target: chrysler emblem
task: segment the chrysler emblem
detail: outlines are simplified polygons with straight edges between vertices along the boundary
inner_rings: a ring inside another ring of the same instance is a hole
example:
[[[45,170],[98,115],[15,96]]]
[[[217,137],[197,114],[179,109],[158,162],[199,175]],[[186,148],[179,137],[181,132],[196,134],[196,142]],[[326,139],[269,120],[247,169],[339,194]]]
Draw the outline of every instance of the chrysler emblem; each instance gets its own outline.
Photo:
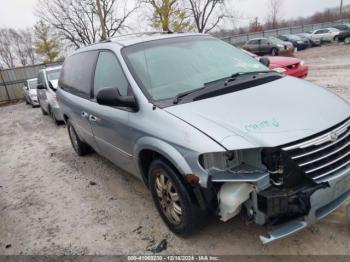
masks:
[[[333,142],[337,141],[338,137],[338,134],[334,132],[331,132],[329,135],[330,141]]]

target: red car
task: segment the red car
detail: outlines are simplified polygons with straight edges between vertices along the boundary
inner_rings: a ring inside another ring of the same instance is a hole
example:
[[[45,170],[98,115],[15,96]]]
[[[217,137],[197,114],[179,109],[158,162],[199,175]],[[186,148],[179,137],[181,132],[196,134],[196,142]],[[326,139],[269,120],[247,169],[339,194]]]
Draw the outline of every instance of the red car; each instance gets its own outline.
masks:
[[[291,76],[301,78],[303,79],[307,77],[308,73],[308,67],[309,66],[305,65],[304,61],[297,58],[290,57],[270,56],[265,57],[268,58],[269,62],[269,68],[280,73]],[[258,60],[262,59],[258,56],[247,51],[242,49],[242,51]]]
[[[305,65],[304,61],[296,58],[288,57],[281,57],[275,56],[277,57],[269,57],[267,58],[271,61],[270,62],[269,68],[283,74],[300,78],[306,78],[308,74],[308,67],[309,66]]]

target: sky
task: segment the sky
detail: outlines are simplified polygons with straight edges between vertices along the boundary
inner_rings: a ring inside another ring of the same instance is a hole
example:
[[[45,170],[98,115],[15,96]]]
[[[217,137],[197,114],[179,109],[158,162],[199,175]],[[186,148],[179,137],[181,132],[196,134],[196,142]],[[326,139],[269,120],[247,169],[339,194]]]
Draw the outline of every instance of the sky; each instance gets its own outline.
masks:
[[[33,26],[37,19],[34,14],[34,8],[38,0],[1,0],[0,7],[0,27],[24,28]],[[282,0],[283,4],[282,11],[283,17],[287,19],[295,17],[312,15],[315,11],[321,11],[326,8],[336,6],[340,4],[340,0]],[[267,4],[268,0],[227,0],[229,8],[235,11],[240,19],[234,24],[239,25],[244,25],[256,16],[263,22],[267,15]],[[344,0],[344,5],[350,4],[350,0]]]

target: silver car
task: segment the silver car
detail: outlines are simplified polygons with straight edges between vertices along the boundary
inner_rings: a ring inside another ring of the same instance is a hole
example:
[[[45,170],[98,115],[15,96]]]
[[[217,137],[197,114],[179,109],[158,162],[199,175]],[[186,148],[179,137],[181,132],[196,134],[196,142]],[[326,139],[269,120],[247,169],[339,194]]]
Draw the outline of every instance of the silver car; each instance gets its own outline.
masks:
[[[37,80],[36,78],[34,79],[30,79],[26,80],[26,81],[23,88],[23,92],[26,104],[31,104],[33,108],[34,107],[39,105],[37,95]]]
[[[193,234],[204,226],[208,213],[214,214],[226,222],[241,213],[249,220],[261,225],[268,225],[275,228],[260,239],[264,244],[285,237],[302,229],[323,218],[345,202],[350,196],[350,107],[347,102],[331,92],[306,81],[282,75],[270,70],[255,59],[226,43],[205,34],[157,34],[120,38],[83,48],[66,58],[59,82],[58,96],[73,148],[80,155],[85,155],[92,149],[143,181],[150,190],[157,209],[163,220],[172,231],[181,236]]]
[[[45,115],[49,114],[53,119],[54,123],[58,124],[64,120],[60,109],[57,100],[56,94],[59,76],[60,76],[61,66],[56,67],[52,67],[40,70],[38,74],[38,83],[37,87],[38,91],[38,98],[41,109],[43,114]]]

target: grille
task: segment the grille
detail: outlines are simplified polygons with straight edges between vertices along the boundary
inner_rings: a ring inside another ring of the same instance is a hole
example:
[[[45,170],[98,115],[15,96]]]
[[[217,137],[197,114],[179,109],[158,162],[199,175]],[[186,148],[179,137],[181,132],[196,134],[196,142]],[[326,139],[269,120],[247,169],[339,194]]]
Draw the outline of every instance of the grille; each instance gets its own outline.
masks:
[[[350,121],[348,118],[347,120],[328,130],[310,138],[284,147],[282,149],[302,170],[305,174],[312,178],[317,183],[323,182],[338,174],[341,171],[349,167],[350,161]]]

